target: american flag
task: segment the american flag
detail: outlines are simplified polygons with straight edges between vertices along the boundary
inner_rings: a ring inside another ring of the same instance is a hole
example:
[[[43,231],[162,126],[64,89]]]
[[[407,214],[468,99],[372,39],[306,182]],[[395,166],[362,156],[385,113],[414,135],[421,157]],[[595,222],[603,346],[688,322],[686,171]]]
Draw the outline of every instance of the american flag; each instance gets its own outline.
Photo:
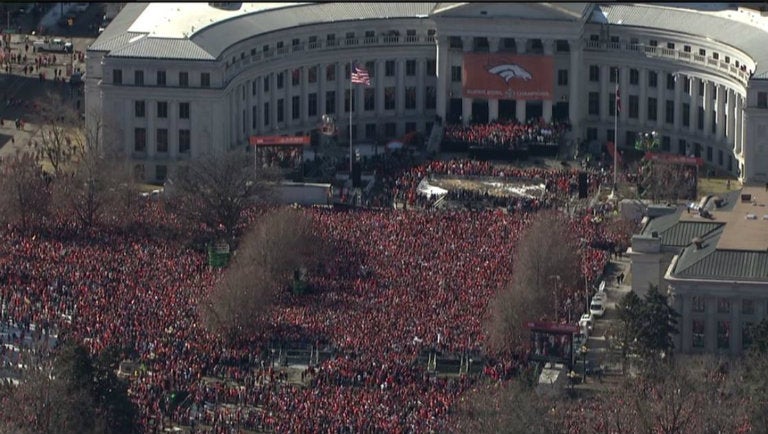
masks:
[[[619,86],[617,82],[616,87],[615,93],[616,103],[616,109],[617,113],[621,112],[621,100]]]
[[[368,86],[371,84],[369,74],[367,69],[358,65],[355,65],[353,70],[351,73],[351,82],[354,84],[362,84]]]

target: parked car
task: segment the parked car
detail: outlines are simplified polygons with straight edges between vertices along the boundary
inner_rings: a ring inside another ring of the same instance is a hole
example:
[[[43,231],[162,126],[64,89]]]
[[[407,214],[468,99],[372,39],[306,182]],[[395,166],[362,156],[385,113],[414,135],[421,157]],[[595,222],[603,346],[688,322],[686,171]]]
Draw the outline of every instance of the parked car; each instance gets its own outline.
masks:
[[[595,317],[599,317],[597,318],[603,317],[605,313],[604,302],[603,300],[599,299],[597,300],[593,299],[591,304],[590,305],[590,313]]]
[[[592,313],[584,313],[579,321],[579,326],[581,334],[585,335],[587,338],[591,333],[593,328],[594,318]]]
[[[72,43],[59,38],[54,38],[52,39],[47,39],[35,41],[33,43],[33,49],[35,52],[44,51],[61,52],[65,52],[70,53],[73,49]]]

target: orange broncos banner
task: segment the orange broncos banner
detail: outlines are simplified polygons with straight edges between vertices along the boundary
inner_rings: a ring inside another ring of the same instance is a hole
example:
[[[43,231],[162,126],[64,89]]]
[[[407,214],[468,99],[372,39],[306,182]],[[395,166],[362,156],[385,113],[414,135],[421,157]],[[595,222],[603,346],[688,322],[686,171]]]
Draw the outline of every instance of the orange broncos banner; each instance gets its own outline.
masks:
[[[552,56],[532,55],[519,55],[500,53],[464,53],[463,62],[462,87],[463,96],[470,98],[494,99],[537,100],[553,100],[554,62]]]

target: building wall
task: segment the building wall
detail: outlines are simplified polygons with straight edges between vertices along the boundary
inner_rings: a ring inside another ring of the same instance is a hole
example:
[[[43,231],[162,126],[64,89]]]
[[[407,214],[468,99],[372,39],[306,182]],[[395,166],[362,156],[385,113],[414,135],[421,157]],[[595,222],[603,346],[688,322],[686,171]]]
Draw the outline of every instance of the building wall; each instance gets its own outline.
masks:
[[[542,102],[544,119],[551,119],[553,107],[559,102],[568,104],[568,116],[573,127],[572,140],[614,140],[614,118],[609,109],[615,86],[611,79],[611,67],[620,66],[618,76],[624,109],[619,116],[618,146],[633,146],[632,136],[640,132],[657,131],[665,151],[700,156],[708,165],[747,179],[756,179],[768,172],[760,138],[768,119],[750,111],[747,101],[747,86],[756,86],[746,71],[754,69],[754,63],[748,54],[704,37],[674,34],[663,29],[616,27],[607,32],[601,26],[578,21],[549,23],[499,18],[491,21],[479,18],[437,17],[430,19],[373,20],[350,23],[308,25],[266,35],[251,36],[230,47],[215,61],[196,61],[120,58],[89,51],[86,84],[86,109],[113,118],[122,141],[121,145],[144,170],[147,179],[156,180],[156,165],[169,167],[184,159],[246,145],[249,135],[272,134],[305,134],[314,129],[325,111],[327,96],[334,97],[334,112],[342,141],[347,140],[349,121],[344,105],[349,83],[345,70],[350,61],[372,62],[374,107],[365,108],[363,87],[355,86],[354,140],[400,137],[411,127],[427,135],[436,115],[444,119],[450,114],[451,98],[461,98],[460,119],[466,123],[473,116],[471,99],[461,97],[461,82],[452,79],[451,67],[461,66],[464,51],[473,51],[476,37],[487,38],[489,51],[504,50],[504,38],[515,40],[515,46],[530,47],[537,38],[543,46],[542,54],[554,55],[556,70],[568,70],[568,86],[554,84],[554,100]],[[192,141],[189,153],[178,153],[178,131],[190,125]],[[158,153],[155,141],[157,128],[169,129],[169,153]],[[134,128],[147,128],[147,151],[134,153]],[[160,102],[168,102],[168,119],[159,119],[152,109]],[[132,106],[142,99],[148,108],[145,118],[136,118]],[[415,87],[416,109],[405,109],[405,93]],[[178,103],[190,102],[190,120],[178,118]],[[499,101],[487,101],[490,120],[498,117]],[[426,107],[427,87],[435,90],[436,108]],[[516,100],[516,118],[526,120],[525,105]],[[179,72],[189,73],[189,88],[179,87]],[[590,112],[590,93],[598,94],[598,112]],[[155,85],[157,71],[166,71],[166,86]],[[133,83],[135,70],[144,71],[144,86]],[[210,74],[210,88],[200,89],[202,73]],[[113,70],[122,70],[122,85],[113,84]],[[326,80],[325,67],[335,66],[335,80]],[[385,108],[385,98],[394,90],[394,108]],[[409,61],[416,61],[415,75],[405,73]],[[309,114],[309,98],[316,98],[317,110]],[[393,76],[385,76],[388,61],[394,61]],[[277,123],[277,104],[282,104],[284,117]],[[317,68],[317,81],[309,82],[310,69]],[[300,81],[293,85],[291,73],[299,69]],[[293,101],[300,105],[296,119],[293,115]],[[283,88],[277,89],[278,75],[283,74]],[[386,36],[396,28],[399,37]],[[657,79],[655,87],[649,82],[655,73]],[[435,75],[426,73],[434,63]],[[666,82],[668,75],[673,78],[669,89]]]

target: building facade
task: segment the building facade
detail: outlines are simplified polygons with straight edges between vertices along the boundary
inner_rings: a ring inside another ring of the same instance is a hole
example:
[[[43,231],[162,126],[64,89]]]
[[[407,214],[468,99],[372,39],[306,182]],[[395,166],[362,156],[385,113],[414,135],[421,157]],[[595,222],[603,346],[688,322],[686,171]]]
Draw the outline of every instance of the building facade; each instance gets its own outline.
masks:
[[[348,140],[350,104],[350,62],[365,66],[371,75],[372,87],[352,87],[352,134],[354,141],[396,138],[414,130],[429,135],[436,118],[451,123],[487,122],[502,118],[568,121],[572,126],[570,141],[606,141],[614,139],[615,86],[619,85],[621,97],[617,139],[619,146],[632,146],[638,132],[657,131],[663,151],[701,157],[706,164],[749,181],[768,181],[768,160],[764,154],[768,87],[760,78],[768,69],[766,21],[758,11],[721,4],[694,3],[669,5],[568,3],[264,3],[129,3],[87,51],[86,119],[106,125],[115,144],[126,152],[143,178],[161,182],[179,161],[246,145],[251,135],[302,135],[316,129],[323,114],[334,116],[342,141]],[[512,93],[469,95],[466,86],[475,79],[468,59],[496,59],[547,60],[548,91],[539,98]]]

